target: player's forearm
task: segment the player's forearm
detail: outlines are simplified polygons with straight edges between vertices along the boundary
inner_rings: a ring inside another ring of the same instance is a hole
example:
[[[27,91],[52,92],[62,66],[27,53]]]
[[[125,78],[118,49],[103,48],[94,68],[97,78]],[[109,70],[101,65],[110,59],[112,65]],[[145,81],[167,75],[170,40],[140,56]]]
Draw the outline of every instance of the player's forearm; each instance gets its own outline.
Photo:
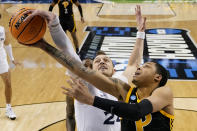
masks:
[[[46,52],[50,55],[60,63],[75,74],[77,75],[83,79],[90,83],[99,89],[112,95],[116,97],[119,97],[120,95],[118,89],[117,91],[117,86],[122,86],[119,82],[119,81],[115,79],[111,79],[103,75],[102,74],[92,70],[90,70],[83,66],[81,62],[77,61],[71,56],[69,54],[65,54],[55,48],[43,41],[38,41],[40,42],[37,46]]]
[[[133,65],[139,66],[141,63],[142,58],[143,56],[144,44],[144,40],[139,38],[136,38],[136,43],[133,50],[131,55],[129,59],[128,66]]]
[[[66,125],[67,131],[75,131],[75,119],[73,118],[68,118],[67,116],[66,121]]]
[[[74,110],[74,99],[70,97],[66,96],[66,104],[67,102],[66,111],[66,125],[67,131],[75,131],[75,125]]]
[[[57,3],[56,3],[53,1],[49,7],[49,11],[51,11],[51,13],[54,7]]]
[[[63,53],[68,54],[71,56],[73,56],[75,60],[82,62],[81,61],[79,57],[76,53],[74,49],[70,40],[66,34],[63,30],[59,22],[59,20],[57,16],[53,19],[53,20],[49,25],[49,27],[50,33],[54,42],[57,46],[59,49],[63,51]]]
[[[96,107],[111,113],[116,115],[125,119],[128,119],[136,121],[143,117],[144,116],[152,112],[153,108],[151,102],[149,100],[145,99],[140,102],[141,103],[130,104],[118,101],[115,101],[102,98],[95,96],[94,101],[92,105]],[[89,104],[91,104],[90,102]]]

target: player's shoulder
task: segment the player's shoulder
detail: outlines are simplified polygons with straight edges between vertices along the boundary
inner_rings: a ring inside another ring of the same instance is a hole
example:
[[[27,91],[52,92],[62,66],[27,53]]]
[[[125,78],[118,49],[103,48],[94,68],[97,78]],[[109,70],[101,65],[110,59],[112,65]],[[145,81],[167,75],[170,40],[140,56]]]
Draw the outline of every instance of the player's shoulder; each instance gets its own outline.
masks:
[[[166,86],[162,86],[164,87],[159,87],[154,90],[153,93],[155,93],[156,95],[156,93],[163,96],[169,97],[173,97],[173,94],[172,89]]]

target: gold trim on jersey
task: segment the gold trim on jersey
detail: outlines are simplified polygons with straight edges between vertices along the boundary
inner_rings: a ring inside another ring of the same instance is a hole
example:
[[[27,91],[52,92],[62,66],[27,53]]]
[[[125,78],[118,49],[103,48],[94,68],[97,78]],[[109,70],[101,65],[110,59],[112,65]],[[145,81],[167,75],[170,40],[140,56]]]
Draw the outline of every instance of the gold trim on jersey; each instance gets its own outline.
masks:
[[[71,16],[73,17],[74,25],[72,32],[74,32],[76,28],[75,19],[74,18],[74,14]]]
[[[140,103],[141,101],[139,98],[138,94],[137,93],[136,91],[137,103]]]
[[[129,101],[129,99],[133,89],[131,86],[127,94],[125,102],[128,103]]]
[[[172,131],[173,127],[174,117],[174,115],[172,115],[162,110],[160,110],[160,113],[166,117],[170,119],[170,124],[169,122],[170,126],[170,130]]]
[[[72,2],[74,1],[70,0],[72,4],[74,3]]]
[[[174,115],[172,115],[162,110],[160,110],[160,113],[165,116],[171,119],[174,119]]]

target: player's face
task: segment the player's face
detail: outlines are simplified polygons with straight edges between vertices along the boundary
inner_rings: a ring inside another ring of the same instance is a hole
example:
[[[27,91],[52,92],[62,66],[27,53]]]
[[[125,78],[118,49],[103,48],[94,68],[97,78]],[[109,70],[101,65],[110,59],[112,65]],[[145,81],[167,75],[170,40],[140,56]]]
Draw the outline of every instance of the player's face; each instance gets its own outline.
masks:
[[[133,77],[133,83],[137,86],[145,86],[153,82],[155,82],[155,77],[159,74],[156,74],[156,70],[155,63],[153,62],[148,62],[142,65],[142,66],[138,68]]]
[[[107,76],[110,77],[113,75],[114,71],[113,64],[111,59],[105,55],[99,55],[94,59],[93,64],[93,70],[94,70],[98,71]]]
[[[83,61],[83,65],[88,68],[91,69],[92,69],[92,62],[94,62],[90,59],[84,59]]]

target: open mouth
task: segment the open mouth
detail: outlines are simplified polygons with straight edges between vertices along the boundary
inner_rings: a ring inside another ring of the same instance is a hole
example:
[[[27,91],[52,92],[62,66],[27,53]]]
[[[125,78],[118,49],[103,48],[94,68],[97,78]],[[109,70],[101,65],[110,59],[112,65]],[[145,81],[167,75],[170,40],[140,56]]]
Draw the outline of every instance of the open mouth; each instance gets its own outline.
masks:
[[[139,72],[135,72],[134,76],[137,76],[141,74]]]
[[[104,66],[100,66],[99,69],[99,70],[103,70],[108,69],[108,68]]]

